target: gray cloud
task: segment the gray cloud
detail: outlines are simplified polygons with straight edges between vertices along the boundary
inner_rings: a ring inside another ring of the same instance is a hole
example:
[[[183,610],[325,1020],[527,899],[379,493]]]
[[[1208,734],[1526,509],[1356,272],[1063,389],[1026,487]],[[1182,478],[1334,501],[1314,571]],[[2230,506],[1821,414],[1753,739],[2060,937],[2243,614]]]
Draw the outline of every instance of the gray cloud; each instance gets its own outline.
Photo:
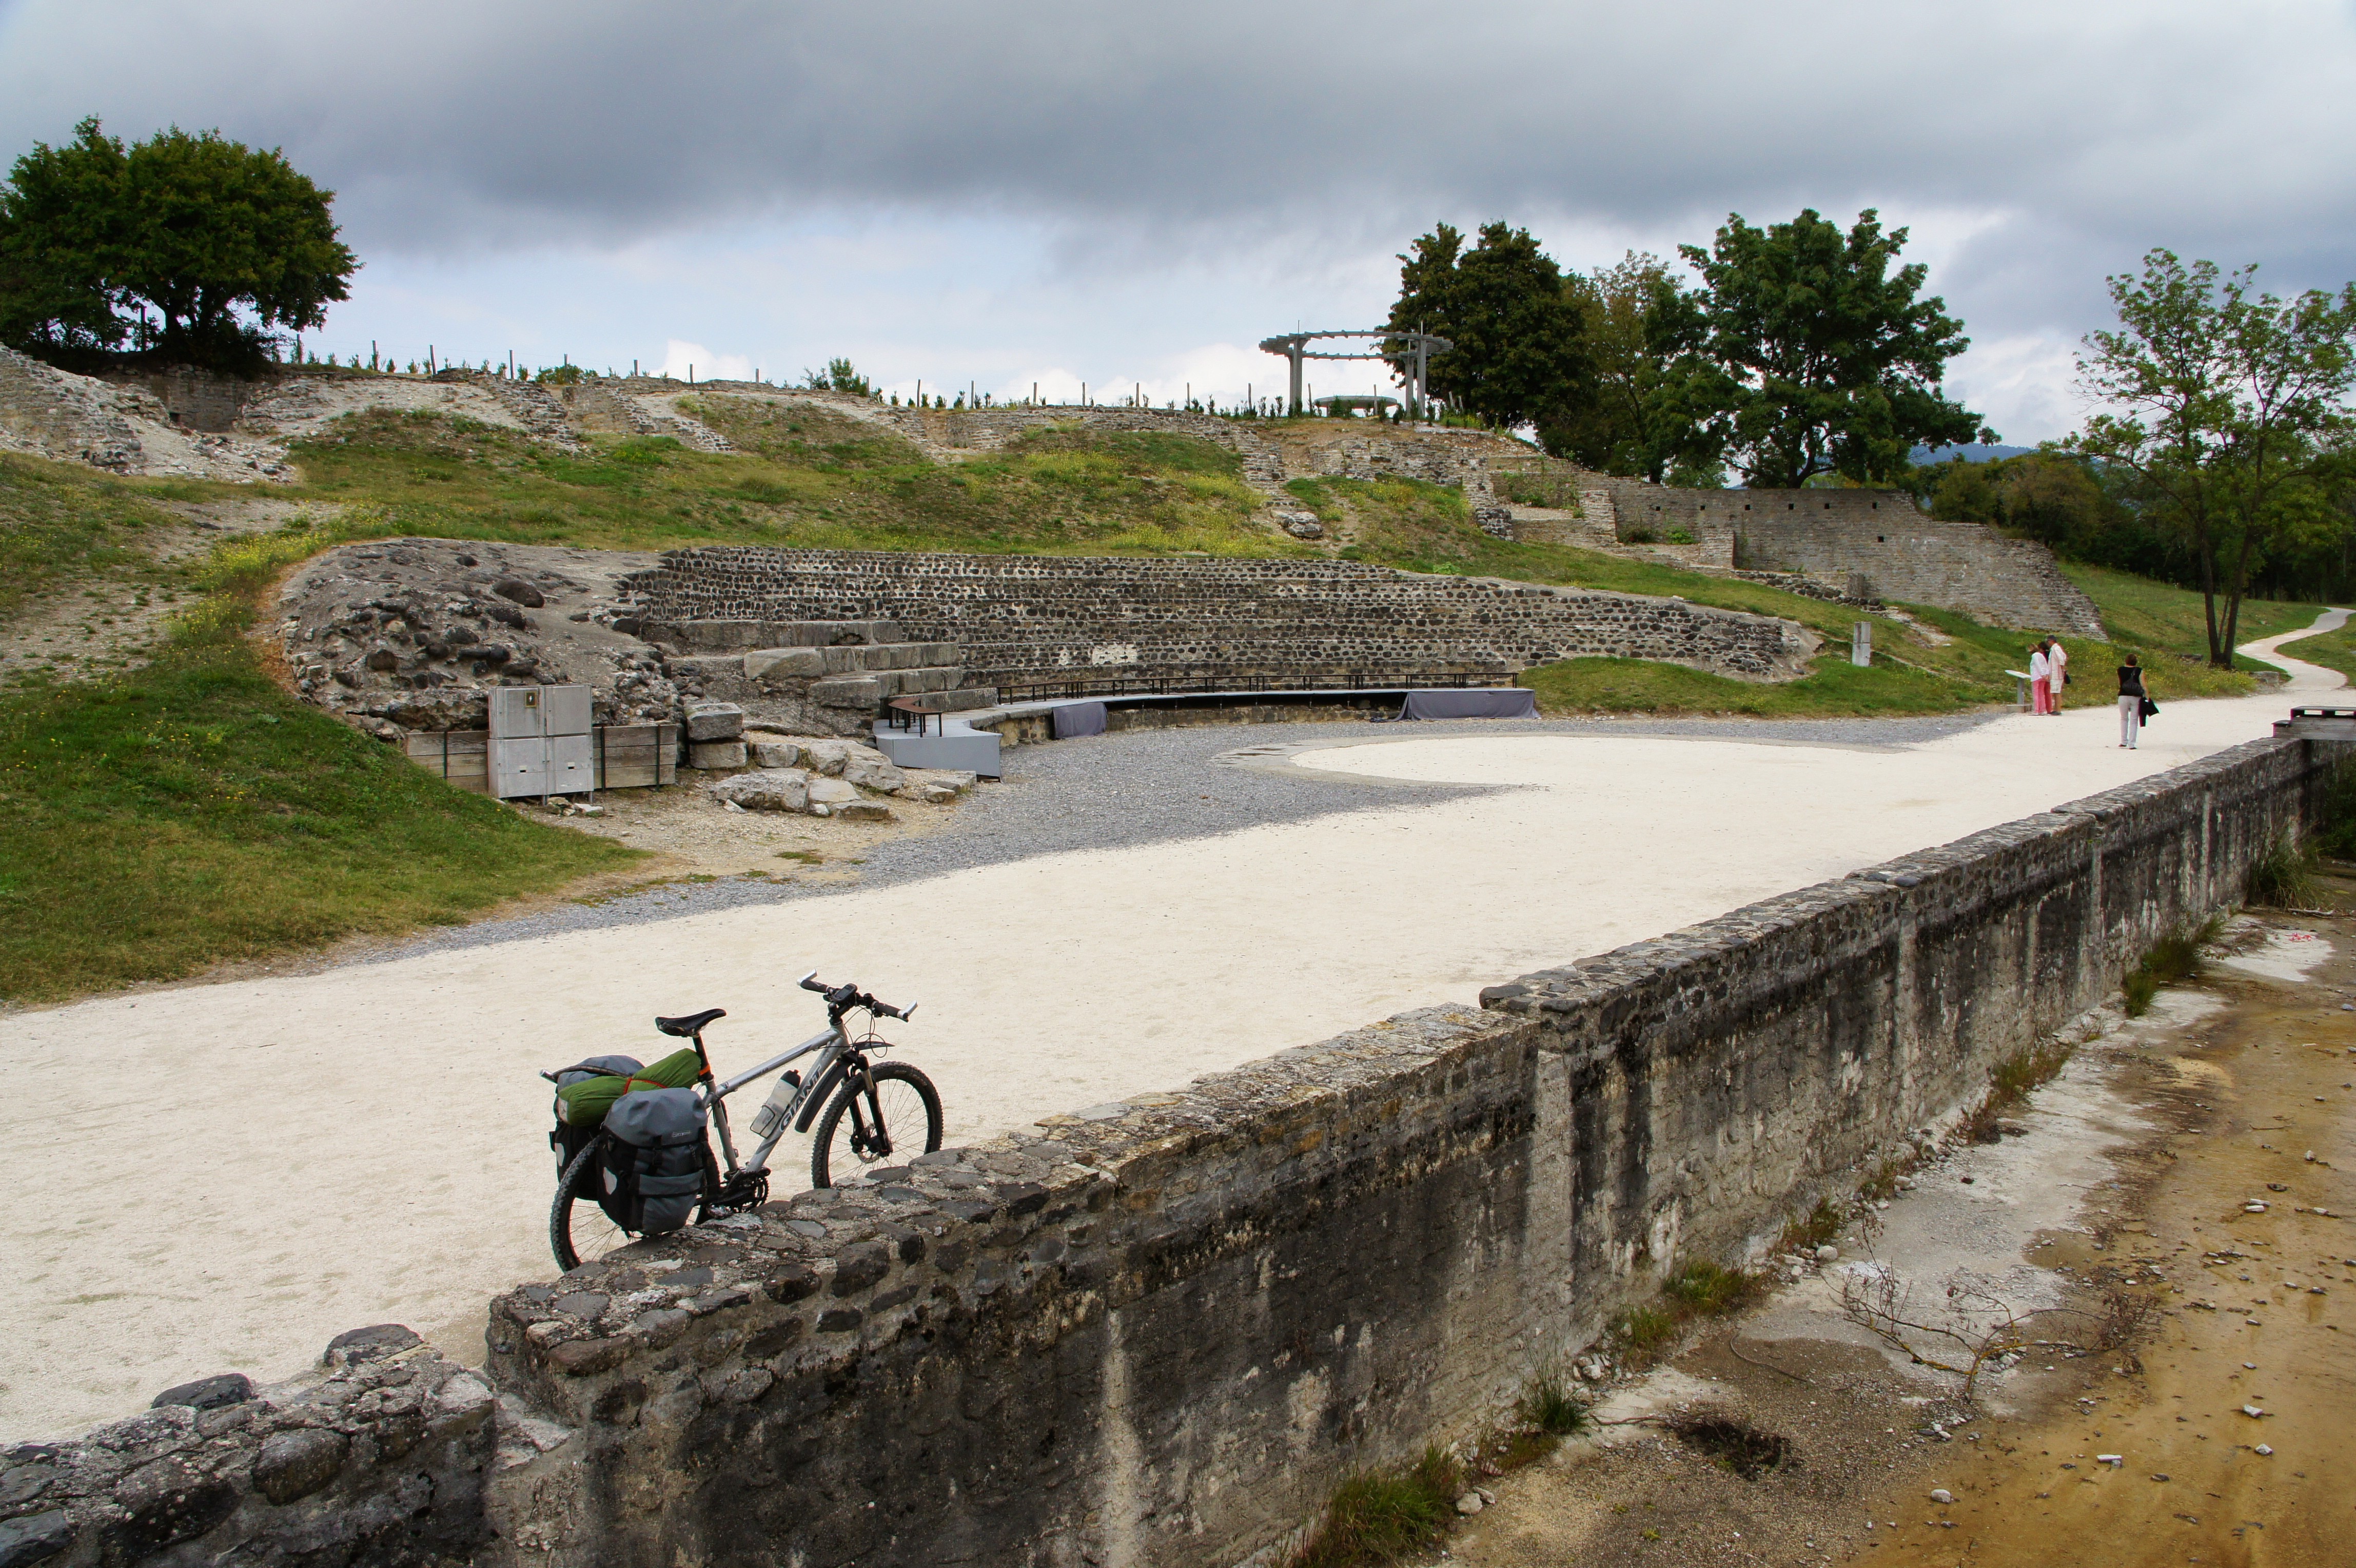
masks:
[[[1986,332],[2083,320],[2101,305],[2100,277],[2158,242],[2228,260],[2266,259],[2282,283],[2335,282],[2348,274],[2356,27],[2339,4],[1901,6],[1876,4],[1622,5],[1194,5],[1160,9],[1039,0],[1020,6],[589,3],[519,0],[367,6],[223,0],[195,7],[131,0],[19,0],[0,13],[0,143],[60,138],[85,112],[132,135],[172,120],[276,145],[340,193],[339,212],[364,253],[457,256],[528,241],[592,246],[818,209],[945,209],[1047,225],[1071,254],[1298,253],[1310,265],[1400,243],[1434,220],[1504,215],[1703,240],[1730,209],[1763,221],[1811,203],[1843,219],[1869,203],[1930,235],[1944,215],[2005,218],[1947,252],[1936,281]]]

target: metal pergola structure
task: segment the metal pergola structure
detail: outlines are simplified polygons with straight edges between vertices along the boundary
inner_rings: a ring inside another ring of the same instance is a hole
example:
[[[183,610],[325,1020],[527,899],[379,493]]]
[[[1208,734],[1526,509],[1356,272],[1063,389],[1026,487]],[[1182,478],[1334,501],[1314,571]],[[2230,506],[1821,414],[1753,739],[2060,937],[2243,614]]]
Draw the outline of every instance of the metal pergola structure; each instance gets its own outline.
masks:
[[[1289,413],[1297,415],[1304,411],[1302,362],[1307,360],[1407,361],[1401,366],[1406,381],[1408,417],[1420,421],[1425,412],[1428,358],[1453,348],[1452,341],[1428,333],[1375,329],[1358,330],[1306,331],[1272,337],[1258,343],[1260,350],[1287,358],[1290,373]],[[1350,352],[1312,350],[1309,343],[1329,339],[1371,339],[1374,343],[1367,350]]]

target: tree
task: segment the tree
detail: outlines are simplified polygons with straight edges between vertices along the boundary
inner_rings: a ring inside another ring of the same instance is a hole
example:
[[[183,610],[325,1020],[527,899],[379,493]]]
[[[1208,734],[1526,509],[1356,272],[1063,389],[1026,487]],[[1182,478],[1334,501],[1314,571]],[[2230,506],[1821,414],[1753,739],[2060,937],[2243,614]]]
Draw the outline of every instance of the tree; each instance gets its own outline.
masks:
[[[332,195],[293,168],[279,150],[253,151],[211,132],[192,134],[174,127],[127,149],[92,117],[79,124],[75,141],[56,148],[41,143],[17,160],[0,193],[0,335],[27,349],[112,348],[128,338],[167,358],[221,364],[252,356],[276,327],[300,332],[322,325],[327,304],[348,298],[348,279],[359,264],[329,216]]]
[[[1886,482],[1907,473],[1913,446],[1995,440],[1978,417],[1940,392],[1944,364],[1969,345],[1939,296],[1920,297],[1927,272],[1920,263],[1891,270],[1909,236],[1903,228],[1883,234],[1876,210],[1865,210],[1847,235],[1811,209],[1792,221],[1756,230],[1732,214],[1708,252],[1694,245],[1678,248],[1707,285],[1704,338],[1693,358],[1685,396],[1706,437],[1757,488],[1795,488],[1818,474],[1837,474],[1854,482]]]
[[[1473,250],[1463,251],[1462,232],[1443,222],[1412,242],[1411,253],[1401,255],[1401,293],[1386,325],[1392,330],[1427,332],[1448,338],[1455,347],[1429,360],[1429,388],[1435,396],[1505,428],[1562,421],[1584,396],[1588,362],[1580,312],[1564,293],[1561,270],[1526,230],[1513,230],[1502,221],[1483,225]]]
[[[2089,335],[2078,360],[2082,389],[2100,408],[2070,446],[2133,477],[2152,511],[2183,539],[2203,594],[2211,665],[2231,668],[2240,606],[2253,569],[2273,548],[2345,523],[2338,490],[2351,428],[2349,398],[2356,383],[2356,283],[2335,295],[2313,289],[2287,301],[2255,290],[2254,265],[2226,275],[2207,260],[2187,265],[2165,248],[2147,252],[2140,277],[2122,274],[2107,280],[2120,327]]]
[[[1601,472],[1675,482],[1716,468],[1716,456],[1689,404],[1695,355],[1705,337],[1704,300],[1677,278],[1659,257],[1629,252],[1622,263],[1590,275],[1566,274],[1565,293],[1579,311],[1591,366],[1588,395],[1539,432],[1549,453]]]

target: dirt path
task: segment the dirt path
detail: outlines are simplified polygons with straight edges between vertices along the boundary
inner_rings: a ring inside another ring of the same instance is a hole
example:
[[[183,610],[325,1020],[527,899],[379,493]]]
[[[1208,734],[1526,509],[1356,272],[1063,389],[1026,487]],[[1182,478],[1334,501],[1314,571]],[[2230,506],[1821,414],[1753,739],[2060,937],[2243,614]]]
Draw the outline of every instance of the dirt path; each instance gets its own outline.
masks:
[[[2335,1463],[2356,1437],[2356,1231],[2344,1215],[2356,1207],[2356,920],[2271,915],[2237,922],[2201,982],[2165,994],[2144,1020],[2107,1019],[2059,1079],[2010,1116],[1996,1146],[1967,1144],[1913,1175],[1912,1187],[1838,1238],[1839,1262],[1804,1269],[1772,1299],[1598,1405],[1609,1426],[1492,1488],[1498,1499],[1451,1543],[1455,1561],[1500,1567],[1568,1563],[1960,1564],[2224,1564],[2231,1568],[2317,1568],[2356,1561],[2356,1501]],[[1840,1312],[1838,1287],[1879,1267],[1914,1284],[1925,1316],[1936,1316],[1947,1283],[1976,1283],[2024,1314],[2032,1338],[2050,1342],[1981,1382],[1978,1412],[1955,1401],[1956,1382],[1888,1353]],[[1786,1463],[1738,1476],[1724,1434],[1680,1440],[1667,1427],[1697,1412],[1720,1417],[1761,1453],[1780,1440]],[[2125,1345],[2104,1332],[2142,1310],[2152,1316]]]

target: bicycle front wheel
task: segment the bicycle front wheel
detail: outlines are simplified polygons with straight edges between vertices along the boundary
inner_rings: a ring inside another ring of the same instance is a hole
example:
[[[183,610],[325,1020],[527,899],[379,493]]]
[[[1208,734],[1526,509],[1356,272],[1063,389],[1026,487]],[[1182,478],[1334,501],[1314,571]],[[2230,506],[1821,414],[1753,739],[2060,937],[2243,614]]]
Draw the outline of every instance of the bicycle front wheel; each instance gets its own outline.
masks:
[[[813,1187],[831,1187],[831,1173],[839,1167],[848,1176],[866,1167],[908,1159],[940,1148],[944,1128],[940,1099],[932,1082],[919,1070],[906,1063],[892,1062],[873,1066],[870,1089],[847,1081],[831,1101],[816,1128],[811,1167]]]

